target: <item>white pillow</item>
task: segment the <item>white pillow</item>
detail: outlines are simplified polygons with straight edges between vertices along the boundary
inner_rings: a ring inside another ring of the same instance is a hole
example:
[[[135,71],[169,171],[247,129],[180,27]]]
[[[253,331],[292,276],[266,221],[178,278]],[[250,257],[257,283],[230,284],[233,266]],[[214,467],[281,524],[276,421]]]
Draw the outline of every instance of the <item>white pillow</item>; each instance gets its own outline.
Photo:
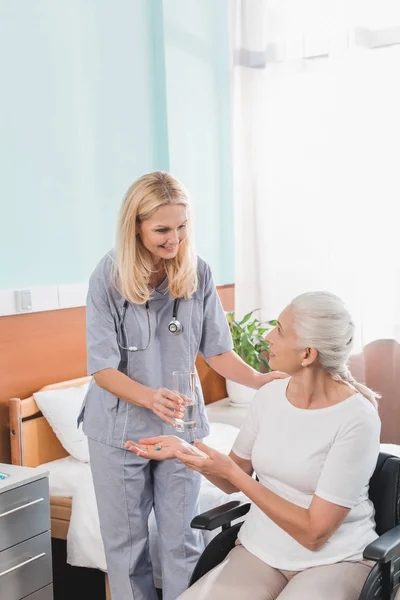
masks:
[[[89,454],[87,438],[83,432],[81,427],[77,429],[77,419],[90,383],[80,386],[61,389],[47,390],[37,392],[33,394],[35,400],[43,415],[46,419],[62,445],[69,454],[78,460],[84,462],[89,462]]]

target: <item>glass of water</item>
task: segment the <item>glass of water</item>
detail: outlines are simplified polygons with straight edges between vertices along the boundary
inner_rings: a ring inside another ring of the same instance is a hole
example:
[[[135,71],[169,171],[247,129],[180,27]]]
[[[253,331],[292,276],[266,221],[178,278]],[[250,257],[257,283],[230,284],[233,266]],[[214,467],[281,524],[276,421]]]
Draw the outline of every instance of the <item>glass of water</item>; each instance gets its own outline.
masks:
[[[172,385],[173,391],[183,399],[184,403],[184,414],[182,419],[175,418],[176,427],[175,427],[176,431],[183,432],[197,428],[196,427],[196,375],[194,372],[176,371],[172,373]]]

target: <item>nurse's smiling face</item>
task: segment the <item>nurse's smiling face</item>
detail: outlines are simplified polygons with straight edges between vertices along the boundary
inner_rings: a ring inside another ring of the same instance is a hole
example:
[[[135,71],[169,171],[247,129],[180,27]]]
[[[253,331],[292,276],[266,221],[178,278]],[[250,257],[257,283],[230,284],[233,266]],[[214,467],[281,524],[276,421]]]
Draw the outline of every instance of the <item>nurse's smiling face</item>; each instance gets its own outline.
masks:
[[[185,206],[181,204],[164,205],[154,212],[151,218],[141,222],[138,226],[138,233],[142,242],[145,247],[151,254],[156,265],[162,259],[172,259],[177,255],[180,245],[188,237],[187,228],[187,210]]]

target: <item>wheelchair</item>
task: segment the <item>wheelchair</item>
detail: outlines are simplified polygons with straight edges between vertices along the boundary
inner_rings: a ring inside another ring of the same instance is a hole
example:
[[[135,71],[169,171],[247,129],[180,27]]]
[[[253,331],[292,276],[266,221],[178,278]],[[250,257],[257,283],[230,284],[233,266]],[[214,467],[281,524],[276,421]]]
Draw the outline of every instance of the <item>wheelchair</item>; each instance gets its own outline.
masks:
[[[369,496],[374,505],[375,511],[376,530],[379,537],[367,546],[364,551],[363,558],[376,562],[366,580],[358,600],[394,600],[400,584],[400,458],[384,453],[380,453],[374,473],[370,481]],[[192,520],[191,527],[198,529],[212,531],[221,527],[221,532],[212,539],[202,554],[193,572],[189,586],[193,585],[200,578],[223,561],[234,545],[240,528],[244,521],[231,523],[247,514],[250,509],[250,503],[241,503],[237,501],[232,501],[197,516]]]

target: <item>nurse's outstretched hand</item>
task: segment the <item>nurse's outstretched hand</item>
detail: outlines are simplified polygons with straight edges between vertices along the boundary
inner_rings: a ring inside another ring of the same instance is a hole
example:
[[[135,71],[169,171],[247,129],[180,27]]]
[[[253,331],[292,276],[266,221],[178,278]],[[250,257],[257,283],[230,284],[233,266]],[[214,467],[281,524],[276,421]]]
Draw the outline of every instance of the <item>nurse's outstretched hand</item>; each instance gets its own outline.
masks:
[[[160,388],[157,390],[153,390],[153,394],[150,399],[148,407],[156,415],[171,425],[176,426],[175,418],[183,418],[183,401],[181,397],[172,391],[165,388]]]
[[[138,443],[131,441],[127,441],[125,445],[126,449],[138,455],[148,459],[161,461],[167,459],[174,458],[176,452],[180,452],[182,454],[186,454],[190,456],[199,456],[207,458],[207,455],[186,441],[176,436],[170,435],[167,435],[161,436],[140,439]]]

